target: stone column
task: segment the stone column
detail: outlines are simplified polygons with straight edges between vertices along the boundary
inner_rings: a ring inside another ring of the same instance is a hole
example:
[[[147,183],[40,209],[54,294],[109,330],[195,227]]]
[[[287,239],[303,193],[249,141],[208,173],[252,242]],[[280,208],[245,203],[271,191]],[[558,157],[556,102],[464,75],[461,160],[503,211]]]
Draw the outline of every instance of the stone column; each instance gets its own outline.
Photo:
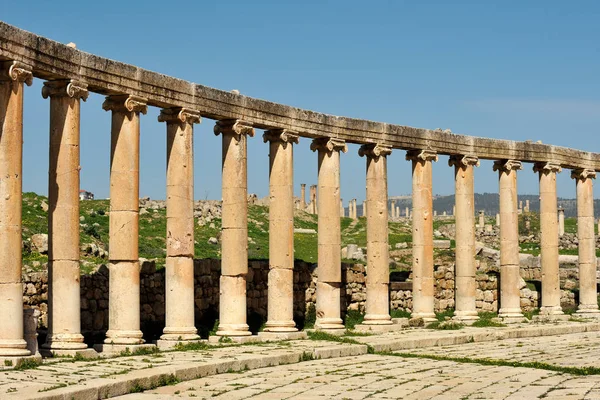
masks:
[[[138,250],[139,220],[139,156],[140,134],[140,113],[145,114],[147,110],[146,100],[135,96],[119,95],[107,97],[102,109],[112,112],[111,143],[109,254],[109,329],[106,334],[105,344],[126,345],[136,345],[144,342],[140,328],[140,270]]]
[[[410,212],[409,207],[406,207],[405,210],[405,216],[406,218],[410,218]]]
[[[167,237],[167,248],[165,272],[165,303],[166,307],[165,326],[161,340],[166,341],[186,341],[199,339],[195,326],[194,309],[194,213],[193,124],[201,121],[199,112],[183,108],[162,109],[157,121],[167,123],[167,168],[166,175]]]
[[[306,199],[305,201],[306,193],[306,184],[302,183],[301,186],[301,209],[304,211],[306,207]]]
[[[434,290],[433,269],[434,265],[433,246],[432,177],[432,162],[438,159],[437,153],[429,150],[412,150],[407,152],[406,159],[412,161],[413,221],[412,225],[413,247],[413,305],[412,316],[430,320],[435,319],[434,306]]]
[[[596,178],[596,171],[589,169],[572,170],[571,177],[576,180],[577,200],[577,215],[579,262],[579,303],[577,313],[582,315],[599,313],[597,297],[596,272],[596,251],[593,180]]]
[[[1,62],[0,67],[0,239],[0,310],[2,310],[2,321],[0,325],[0,356],[30,356],[24,336],[23,323],[23,312],[22,255],[21,251],[22,235],[22,162],[23,128],[23,106],[24,82],[31,86],[33,78],[30,67],[18,62]]]
[[[367,203],[366,199],[363,203],[362,214],[363,217],[367,217]],[[386,215],[387,213],[387,206],[386,208]]]
[[[498,212],[496,215],[496,226],[498,226],[499,227],[501,223],[500,219],[500,215]]]
[[[366,299],[366,312],[363,323],[365,325],[392,325],[391,317],[389,313],[389,259],[388,236],[388,214],[387,157],[392,151],[390,146],[368,144],[360,147],[359,152],[360,157],[366,156],[366,190],[367,198],[364,204],[368,206],[369,212],[367,216],[367,256]]]
[[[399,218],[400,218],[400,210],[399,206],[397,206],[395,207],[396,211],[396,217]]]
[[[223,141],[222,156],[222,254],[220,285],[219,327],[216,336],[251,336],[247,322],[246,278],[248,273],[247,186],[247,136],[254,137],[254,128],[238,120],[221,120],[216,123],[214,130],[215,135],[222,134]]]
[[[70,80],[45,82],[41,95],[46,99],[50,96],[50,135],[48,207],[48,273],[49,277],[48,298],[48,336],[43,347],[57,353],[66,350],[75,350],[88,348],[81,333],[80,310],[79,228],[80,150],[80,99],[86,100],[89,95],[86,84]]]
[[[514,160],[503,160],[494,162],[493,170],[499,172],[500,230],[500,303],[499,316],[507,322],[520,321],[524,318],[520,306],[520,293],[519,284],[520,280],[519,263],[519,250],[517,186],[517,171],[522,169],[522,162]]]
[[[450,157],[449,165],[455,167],[455,177],[456,227],[456,256],[455,273],[456,277],[455,290],[455,319],[469,323],[478,319],[476,307],[476,283],[475,279],[476,271],[475,257],[474,176],[474,167],[479,165],[479,159],[474,156],[455,155]]]
[[[558,257],[559,253],[558,248],[557,200],[556,185],[556,173],[561,171],[560,165],[550,162],[539,162],[534,165],[534,172],[539,172],[540,194],[540,236],[541,258],[542,282],[542,304],[540,310],[540,314],[547,315],[563,315],[560,303],[559,268]]]
[[[565,211],[562,207],[558,209],[558,233],[561,238],[564,235],[565,231]]]
[[[345,217],[345,212],[343,204],[343,199],[340,198],[340,217]]]
[[[341,242],[340,219],[335,211],[340,197],[340,151],[347,152],[347,146],[343,140],[331,138],[321,138],[312,140],[311,151],[318,151],[318,162],[319,210],[321,211],[318,215],[318,265],[317,302],[316,306],[317,318],[314,328],[324,330],[344,330],[341,318],[340,302],[341,290]]]
[[[270,200],[269,219],[269,262],[268,285],[268,318],[264,332],[293,332],[297,331],[293,317],[294,229],[293,198],[293,144],[298,142],[298,136],[288,131],[279,129],[267,131],[263,136],[263,140],[270,143],[270,160],[269,181],[270,185],[269,196]]]
[[[318,210],[317,209],[317,186],[315,185],[311,185],[310,188],[310,200],[311,214],[317,214]]]
[[[530,200],[526,200],[525,203],[524,212],[529,212],[530,210]]]
[[[484,230],[485,224],[485,215],[484,211],[479,211],[479,221],[478,225],[480,230]]]

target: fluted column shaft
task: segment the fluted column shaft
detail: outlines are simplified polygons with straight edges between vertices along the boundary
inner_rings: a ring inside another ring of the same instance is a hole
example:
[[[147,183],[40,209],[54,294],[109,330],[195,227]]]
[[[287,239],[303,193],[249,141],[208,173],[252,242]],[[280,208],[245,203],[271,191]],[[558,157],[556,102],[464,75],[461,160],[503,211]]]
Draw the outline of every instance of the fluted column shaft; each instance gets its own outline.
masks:
[[[560,287],[558,255],[559,257],[558,242],[557,200],[556,183],[556,173],[561,171],[561,167],[556,164],[548,162],[543,162],[534,164],[534,172],[539,172],[540,196],[540,236],[541,258],[542,286],[542,304],[540,310],[540,314],[563,314],[560,303]]]
[[[522,169],[522,162],[513,160],[504,160],[494,162],[494,171],[499,171],[500,231],[500,302],[499,317],[506,318],[518,318],[523,317],[520,306],[520,296],[519,283],[520,279],[519,264],[518,206],[517,193],[517,171]]]
[[[246,279],[248,271],[248,235],[247,222],[248,218],[247,191],[247,136],[254,136],[254,129],[238,120],[223,120],[216,123],[214,130],[215,134],[222,134],[223,145],[222,152],[222,233],[221,243],[222,255],[220,285],[219,327],[216,336],[246,336],[250,335],[247,318]]]
[[[22,232],[22,166],[23,122],[23,104],[24,82],[31,86],[32,80],[31,68],[15,61],[0,63],[0,307],[2,318],[0,325],[0,356],[26,356],[31,354],[24,339],[23,314],[22,256],[21,252]]]
[[[470,321],[478,319],[476,307],[476,282],[475,277],[476,273],[475,256],[475,218],[474,195],[474,167],[479,165],[478,157],[471,156],[452,156],[449,161],[449,165],[455,167],[456,238],[456,256],[455,273],[456,277],[455,290],[455,317],[459,320]]]
[[[366,313],[363,324],[368,325],[387,325],[392,323],[389,311],[389,260],[388,237],[388,209],[387,202],[388,198],[387,175],[387,157],[391,152],[391,147],[376,145],[363,145],[359,151],[359,156],[366,156],[366,200],[364,204],[368,207],[367,220],[367,244]]]
[[[272,130],[265,133],[263,137],[264,141],[270,143],[269,198],[269,263],[268,286],[268,319],[264,330],[268,332],[292,332],[297,331],[293,317],[294,230],[293,189],[293,144],[298,142],[298,136],[285,130]]]
[[[341,286],[341,231],[340,218],[337,209],[340,199],[340,151],[346,152],[347,148],[343,140],[323,138],[312,140],[311,150],[318,151],[318,251],[317,312],[317,318],[315,326],[318,329],[343,329],[340,306]]]
[[[412,161],[412,185],[413,213],[412,229],[413,245],[413,305],[412,316],[427,319],[435,319],[434,304],[434,290],[433,269],[434,265],[433,244],[432,162],[438,160],[437,153],[426,150],[407,151],[406,159]]]
[[[588,169],[573,170],[571,176],[576,181],[577,199],[577,214],[579,265],[579,303],[577,313],[583,314],[588,313],[598,313],[596,265],[597,265],[596,256],[594,205],[593,180],[596,176],[596,171]]]
[[[140,328],[140,268],[138,250],[139,220],[139,161],[140,139],[140,113],[146,113],[147,108],[145,99],[127,95],[107,96],[102,109],[112,112],[111,141],[109,250],[109,329],[106,334],[105,344],[130,345],[140,344],[144,342]]]
[[[306,198],[305,200],[306,194],[306,184],[301,184],[301,201],[300,199],[301,210],[303,210],[304,211],[306,207]]]
[[[48,271],[49,275],[48,308],[49,321],[47,338],[44,347],[53,350],[70,350],[83,349],[87,347],[80,332],[80,290],[79,241],[80,135],[80,99],[86,100],[88,96],[87,85],[74,81],[62,80],[45,83],[42,92],[44,98],[50,97],[50,136],[48,208]]]
[[[199,339],[195,326],[194,311],[194,210],[193,131],[193,124],[201,122],[199,112],[181,108],[162,109],[158,122],[166,122],[167,128],[167,169],[166,174],[167,238],[166,242],[167,248],[165,274],[165,301],[166,305],[165,326],[161,340],[194,340]]]

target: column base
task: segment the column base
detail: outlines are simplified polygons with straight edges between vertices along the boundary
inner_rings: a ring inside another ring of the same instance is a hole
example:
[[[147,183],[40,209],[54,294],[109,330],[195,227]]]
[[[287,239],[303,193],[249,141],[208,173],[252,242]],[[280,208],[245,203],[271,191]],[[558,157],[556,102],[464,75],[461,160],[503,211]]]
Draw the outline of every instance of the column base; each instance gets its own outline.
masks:
[[[27,356],[31,356],[31,351],[27,349],[27,342],[23,339],[18,339],[16,340],[0,340],[0,357],[6,356],[8,357]]]
[[[45,343],[41,347],[45,349],[53,351],[64,350],[80,350],[87,349],[88,346],[84,343],[84,339],[83,335],[79,334],[53,334],[48,336]]]
[[[419,318],[422,319],[425,324],[437,321],[437,319],[435,313],[413,313],[412,312],[410,320]]]
[[[104,344],[111,345],[140,345],[144,343],[143,336],[142,332],[138,330],[108,330],[106,334],[106,339],[104,340]]]
[[[207,343],[207,340],[201,339],[198,336],[198,339],[180,340],[167,340],[160,338],[162,339],[156,340],[155,344],[159,350],[163,351],[164,350],[171,350],[175,348],[179,345],[184,345],[198,343]]]
[[[326,331],[341,330],[345,331],[345,327],[341,318],[317,318],[315,325],[315,330]]]
[[[564,321],[568,321],[570,318],[570,316],[565,314],[542,314],[534,316],[533,315],[532,321],[537,322],[551,322]]]
[[[361,325],[391,325],[394,323],[393,322],[390,315],[388,314],[366,314],[363,321]]]
[[[17,356],[0,356],[0,370],[16,368],[20,366],[25,362],[35,362],[41,365],[42,361],[42,357],[38,354],[39,355]]]
[[[475,313],[475,315],[472,315],[472,313],[467,313],[460,315],[456,315],[456,312],[451,321],[455,321],[465,325],[471,325],[477,321],[479,320],[479,316]]]
[[[520,308],[501,308],[498,313],[498,317],[503,319],[516,318],[524,318],[524,316]]]
[[[596,309],[596,310],[589,309],[579,310],[579,308],[575,314],[573,314],[573,315],[579,318],[594,319],[600,319],[600,310]]]
[[[71,358],[80,357],[86,359],[94,359],[99,358],[97,351],[92,348],[74,349],[58,349],[44,348],[45,344],[40,350],[41,355],[45,358],[58,357],[73,357]]]
[[[250,336],[253,334],[249,330],[249,325],[245,324],[219,324],[219,328],[215,334],[217,336],[226,336],[230,337],[243,336]]]
[[[156,347],[154,344],[136,344],[132,345],[110,344],[94,344],[94,349],[103,356],[114,356],[123,355],[127,353],[134,353],[138,350],[143,349],[152,349]]]
[[[298,330],[293,320],[288,321],[268,321],[265,325],[264,332],[284,333],[287,332],[297,332]]]
[[[540,309],[540,315],[550,315],[554,316],[559,315],[564,315],[564,311],[563,313],[561,306],[542,306]]]
[[[307,339],[307,333],[303,331],[285,332],[280,332],[264,331],[258,333],[258,337],[264,342],[276,341],[287,340],[300,340]]]
[[[591,304],[587,305],[583,304],[580,304],[577,309],[577,314],[594,313],[599,313],[600,311],[600,310],[597,304]]]
[[[493,318],[492,320],[493,322],[497,322],[508,325],[521,324],[525,323],[529,323],[529,321],[526,317],[522,316],[521,317],[507,316],[499,317],[497,318]]]
[[[197,329],[194,327],[181,328],[165,327],[163,331],[163,335],[161,335],[160,340],[167,341],[192,341],[199,340],[200,336],[197,333]]]

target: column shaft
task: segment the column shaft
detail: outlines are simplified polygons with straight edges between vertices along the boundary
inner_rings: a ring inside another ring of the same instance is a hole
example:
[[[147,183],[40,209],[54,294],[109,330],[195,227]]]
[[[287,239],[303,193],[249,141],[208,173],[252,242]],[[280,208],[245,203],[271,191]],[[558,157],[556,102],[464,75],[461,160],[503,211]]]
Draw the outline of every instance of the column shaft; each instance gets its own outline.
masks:
[[[292,332],[297,331],[293,317],[294,227],[293,198],[293,143],[298,143],[298,136],[283,130],[273,130],[265,133],[263,137],[265,142],[270,142],[269,200],[269,264],[268,287],[268,320],[264,331],[271,332]]]
[[[367,272],[366,289],[367,293],[366,306],[366,313],[363,324],[368,325],[387,325],[392,323],[389,311],[389,260],[388,237],[388,209],[387,202],[388,198],[387,177],[387,155],[391,154],[391,148],[379,145],[363,145],[359,151],[359,156],[366,156],[366,190],[367,198],[364,204],[368,207],[367,220]]]
[[[596,265],[597,264],[596,255],[595,229],[594,208],[593,180],[596,176],[595,170],[584,169],[572,171],[572,178],[576,180],[577,200],[577,215],[579,262],[579,303],[577,313],[583,314],[588,313],[598,313]]]
[[[311,145],[311,150],[318,151],[318,268],[317,295],[317,320],[315,325],[316,329],[343,329],[340,306],[341,286],[341,236],[339,215],[336,211],[340,200],[340,151],[346,152],[347,148],[344,141],[323,138],[314,140]]]
[[[223,141],[222,182],[222,255],[220,287],[219,326],[216,336],[251,336],[247,322],[246,278],[248,273],[247,184],[247,136],[254,136],[254,129],[237,120],[223,120],[216,123],[214,130],[215,134],[222,134]]]
[[[31,86],[32,80],[31,68],[16,62],[5,62],[0,64],[0,310],[2,310],[2,321],[0,325],[0,356],[25,356],[30,355],[24,336],[23,323],[23,306],[22,261],[21,247],[22,237],[22,180],[23,104],[24,82]]]
[[[413,219],[412,225],[413,247],[413,305],[412,316],[416,318],[435,319],[434,304],[434,290],[433,269],[434,265],[433,242],[432,165],[432,161],[437,161],[437,154],[426,150],[408,151],[406,158],[412,161]]]
[[[199,340],[195,326],[194,311],[194,234],[193,137],[193,124],[201,122],[199,112],[180,108],[162,110],[158,120],[167,124],[167,170],[166,174],[167,234],[166,280],[165,291],[166,315],[165,319],[166,325],[163,331],[162,340]]]
[[[111,142],[110,203],[109,242],[109,329],[106,334],[105,344],[132,345],[144,343],[140,326],[140,268],[138,251],[139,219],[139,157],[140,135],[140,112],[145,114],[147,109],[145,99],[124,95],[108,96],[102,107],[107,111],[112,111]]]
[[[558,248],[557,194],[556,191],[556,173],[561,171],[560,165],[550,163],[536,163],[534,166],[534,171],[539,172],[540,194],[540,236],[541,258],[542,282],[542,305],[540,309],[540,314],[563,314],[560,303],[559,268],[558,257],[559,253]]]
[[[500,222],[500,301],[499,316],[503,318],[523,318],[520,305],[520,296],[519,283],[520,279],[519,264],[518,206],[517,193],[517,170],[523,169],[521,162],[512,160],[494,162],[494,170],[499,172]]]
[[[457,320],[470,321],[478,319],[476,307],[476,282],[475,277],[476,273],[475,256],[475,219],[474,196],[474,167],[479,165],[478,157],[468,156],[452,156],[449,161],[449,166],[455,166],[455,191],[456,213],[456,257],[455,272],[456,278],[455,289],[455,316]]]
[[[42,92],[44,98],[50,97],[50,154],[48,202],[49,203],[48,218],[49,245],[48,258],[49,287],[48,294],[48,310],[49,318],[48,335],[44,347],[53,350],[70,350],[83,349],[87,347],[80,332],[80,281],[79,258],[79,196],[80,180],[79,176],[80,164],[80,99],[87,100],[88,92],[85,84],[63,80],[45,83]]]

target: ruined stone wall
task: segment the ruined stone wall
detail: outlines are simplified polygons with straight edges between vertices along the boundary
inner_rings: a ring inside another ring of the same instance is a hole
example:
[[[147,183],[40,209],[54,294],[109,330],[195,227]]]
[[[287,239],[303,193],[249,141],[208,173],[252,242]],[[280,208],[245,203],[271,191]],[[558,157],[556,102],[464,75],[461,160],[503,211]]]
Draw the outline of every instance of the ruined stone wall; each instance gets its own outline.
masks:
[[[102,266],[95,274],[81,276],[81,287],[82,331],[101,333],[108,328],[108,269]],[[195,260],[195,313],[198,325],[213,320],[218,313],[220,260]],[[141,325],[163,326],[165,318],[165,284],[164,269],[156,270],[154,262],[144,261],[141,270]],[[297,320],[303,320],[306,312],[316,301],[316,284],[317,272],[316,265],[303,262],[296,262],[294,274],[294,315]],[[257,317],[267,318],[267,283],[268,261],[250,261],[247,286],[248,312]],[[342,309],[364,312],[366,297],[366,267],[360,264],[343,264],[343,284],[346,290],[342,300]],[[521,306],[526,312],[538,307],[541,276],[541,270],[538,257],[523,255],[521,261]],[[478,310],[494,312],[498,310],[500,276],[496,268],[487,266],[483,261],[476,276],[477,287],[476,304]],[[23,293],[25,305],[41,310],[40,327],[47,327],[47,301],[48,279],[46,272],[35,272],[24,275]],[[437,265],[434,272],[436,292],[435,309],[439,312],[454,307],[454,265]],[[390,285],[390,301],[392,309],[410,311],[412,307],[412,286],[410,272],[398,277],[392,273],[393,279]],[[560,270],[563,306],[574,306],[577,302],[575,296],[578,285],[578,271],[575,258],[574,263],[562,262]]]

